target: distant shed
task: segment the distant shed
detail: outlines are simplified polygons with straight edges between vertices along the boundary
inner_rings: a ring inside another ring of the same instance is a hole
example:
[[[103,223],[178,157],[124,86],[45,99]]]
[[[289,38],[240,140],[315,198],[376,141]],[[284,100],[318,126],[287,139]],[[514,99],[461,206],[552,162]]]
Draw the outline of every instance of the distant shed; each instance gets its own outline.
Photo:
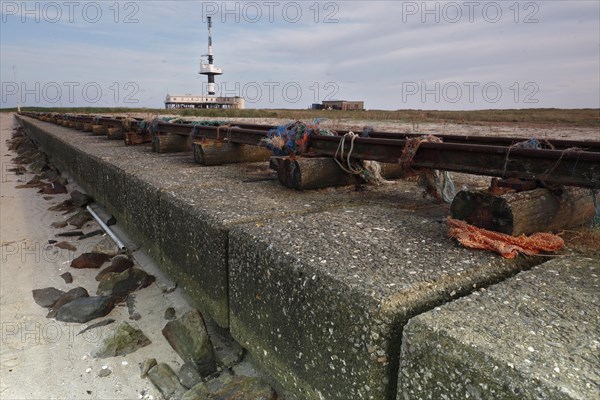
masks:
[[[357,101],[335,100],[327,100],[322,102],[323,109],[328,109],[345,111],[364,110],[364,101]]]

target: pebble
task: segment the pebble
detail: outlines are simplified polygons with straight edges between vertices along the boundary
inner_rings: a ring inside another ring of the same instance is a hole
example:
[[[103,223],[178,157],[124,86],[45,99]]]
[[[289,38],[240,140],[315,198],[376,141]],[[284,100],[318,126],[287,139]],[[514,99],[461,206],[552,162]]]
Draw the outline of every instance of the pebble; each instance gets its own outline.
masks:
[[[176,319],[176,312],[174,308],[172,307],[170,307],[165,310],[164,318],[167,320],[172,320]]]
[[[120,273],[109,273],[102,277],[98,284],[97,294],[108,296],[115,298],[120,298],[124,299],[131,293],[139,289],[145,288],[155,281],[155,277],[138,268],[132,267]]]
[[[73,277],[71,273],[67,272],[60,275],[60,277],[68,284],[73,282]]]
[[[103,264],[111,258],[109,255],[100,253],[85,253],[74,259],[71,263],[71,268],[81,269],[85,269],[89,268],[94,269],[100,268]]]
[[[82,297],[75,299],[59,308],[56,314],[56,318],[58,321],[69,322],[75,322],[84,323],[97,318],[107,315],[114,308],[114,299],[104,296],[95,296],[93,297]]]
[[[145,360],[144,362],[141,366],[141,374],[140,376],[142,379],[147,377],[149,370],[153,368],[153,367],[157,365],[157,363],[156,359],[152,358]]]

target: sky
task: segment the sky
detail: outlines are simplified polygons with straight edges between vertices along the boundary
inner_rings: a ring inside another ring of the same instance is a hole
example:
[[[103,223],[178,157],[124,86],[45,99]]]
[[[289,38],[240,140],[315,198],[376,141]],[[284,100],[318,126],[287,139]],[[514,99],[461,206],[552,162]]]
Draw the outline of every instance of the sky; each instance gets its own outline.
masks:
[[[304,108],[327,99],[364,100],[366,109],[431,109],[448,110],[538,108],[600,108],[600,1],[588,1],[319,1],[72,1],[1,1],[0,39],[1,107],[30,106],[53,107],[164,107],[165,95],[203,94],[207,92],[206,76],[198,75],[201,57],[207,53],[207,17],[212,17],[215,65],[225,72],[216,78],[218,92],[223,95],[245,97],[246,108]]]

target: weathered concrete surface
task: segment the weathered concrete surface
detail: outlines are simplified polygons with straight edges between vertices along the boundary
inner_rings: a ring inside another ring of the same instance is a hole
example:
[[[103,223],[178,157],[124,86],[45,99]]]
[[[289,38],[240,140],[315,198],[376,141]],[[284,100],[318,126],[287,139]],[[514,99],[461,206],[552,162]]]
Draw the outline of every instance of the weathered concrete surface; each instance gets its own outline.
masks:
[[[399,362],[401,329],[411,317],[479,287],[499,280],[518,271],[525,261],[509,262],[487,252],[475,252],[460,248],[446,237],[447,228],[443,219],[422,217],[413,212],[382,206],[348,208],[267,221],[235,228],[230,232],[229,247],[231,331],[233,336],[272,372],[290,393],[292,399],[394,399],[396,394],[396,379]]]
[[[504,282],[416,317],[410,321],[404,331],[398,399],[578,399],[600,399],[600,263],[597,259],[575,258],[562,258],[553,260]]]
[[[122,141],[113,141],[26,117],[19,117],[28,132],[58,167],[74,176],[82,187],[120,221],[185,292],[192,306],[208,314],[222,327],[229,326],[228,265],[228,233],[231,228],[244,223],[256,223],[269,218],[284,218],[331,209],[378,203],[412,208],[435,205],[434,201],[424,201],[412,184],[404,187],[399,183],[357,192],[353,187],[309,192],[291,192],[278,184],[274,173],[268,169],[267,163],[204,167],[196,164],[190,153],[168,154],[153,153],[150,146],[124,146]]]
[[[446,237],[445,210],[421,198],[421,190],[412,183],[398,182],[357,192],[353,187],[305,192],[291,191],[280,186],[265,164],[252,164],[205,167],[195,164],[190,154],[153,154],[148,146],[125,147],[120,143],[23,117],[25,127],[58,166],[71,173],[89,194],[113,213],[183,289],[192,304],[225,328],[231,324],[232,335],[270,371],[293,399],[393,399],[396,395],[402,329],[410,318],[455,298],[514,274],[536,261],[520,258],[515,262],[505,261],[492,254],[461,249]]]

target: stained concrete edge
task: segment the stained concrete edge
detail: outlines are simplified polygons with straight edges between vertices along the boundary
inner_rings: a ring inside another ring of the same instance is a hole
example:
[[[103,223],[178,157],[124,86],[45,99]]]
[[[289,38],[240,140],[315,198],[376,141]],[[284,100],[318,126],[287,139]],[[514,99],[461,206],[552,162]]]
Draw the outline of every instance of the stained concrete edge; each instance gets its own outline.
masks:
[[[404,330],[398,392],[398,400],[441,398],[452,400],[469,398],[480,399],[498,398],[507,399],[600,399],[600,261],[597,259],[570,257],[552,260],[503,282],[415,317],[411,319]]]
[[[411,212],[383,206],[366,206],[321,212],[290,219],[278,219],[234,227],[230,233],[229,258],[231,332],[234,338],[250,351],[285,385],[290,397],[296,399],[395,399],[401,332],[409,318],[485,286],[505,279],[537,261],[523,258],[510,262],[490,253],[470,251],[459,247],[447,237],[445,222],[421,217]]]

